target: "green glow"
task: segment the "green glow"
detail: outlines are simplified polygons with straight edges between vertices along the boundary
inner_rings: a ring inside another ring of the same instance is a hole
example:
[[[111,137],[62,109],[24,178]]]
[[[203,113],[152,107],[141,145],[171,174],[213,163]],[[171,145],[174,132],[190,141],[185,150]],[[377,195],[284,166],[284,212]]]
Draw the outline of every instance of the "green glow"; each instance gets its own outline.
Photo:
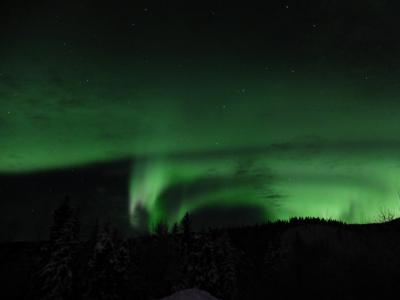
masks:
[[[152,226],[161,220],[168,220],[169,224],[180,220],[186,212],[195,212],[200,208],[220,205],[233,206],[240,204],[256,205],[265,212],[265,220],[287,219],[300,216],[305,217],[310,216],[341,220],[352,223],[363,223],[379,221],[379,213],[389,208],[396,217],[400,212],[400,200],[398,196],[398,170],[389,159],[370,161],[371,154],[332,154],[324,152],[299,157],[280,152],[251,156],[252,164],[242,168],[241,160],[237,156],[214,159],[200,159],[187,161],[177,160],[169,160],[146,162],[147,172],[133,173],[131,180],[131,219],[133,225],[137,227],[135,209],[138,204],[149,212],[151,217],[148,226]],[[182,193],[176,196],[182,200],[171,213],[162,204],[172,199],[163,199],[163,191],[180,184]],[[213,178],[217,183],[219,179],[226,179],[227,185],[213,185],[203,193],[195,193],[184,186],[199,183],[208,178]],[[340,158],[341,163],[334,166],[330,165]]]
[[[202,67],[179,70],[172,65],[144,65],[134,61],[116,61],[110,66],[95,58],[84,62],[76,62],[74,56],[64,62],[48,56],[37,59],[19,56],[18,60],[8,58],[1,62],[0,91],[0,173],[34,172],[126,158],[132,160],[132,170],[130,190],[130,217],[134,226],[137,207],[143,207],[149,214],[149,225],[166,218],[170,224],[178,220],[187,212],[223,204],[229,206],[241,204],[258,205],[268,219],[283,219],[298,216],[328,217],[350,222],[374,222],[381,209],[388,208],[398,215],[399,165],[399,129],[398,88],[381,83],[374,86],[359,81],[358,77],[346,75],[328,66],[330,73],[320,80],[321,75],[278,70],[271,75],[253,66],[246,72],[233,72],[234,63],[216,72],[211,63]],[[168,209],[163,194],[174,188],[182,191],[174,210]],[[208,178],[215,179],[215,186],[208,187],[202,192],[192,192]],[[326,67],[318,67],[322,75]],[[244,173],[237,172],[241,165]],[[382,99],[383,105],[375,99]],[[79,68],[70,67],[78,64]]]

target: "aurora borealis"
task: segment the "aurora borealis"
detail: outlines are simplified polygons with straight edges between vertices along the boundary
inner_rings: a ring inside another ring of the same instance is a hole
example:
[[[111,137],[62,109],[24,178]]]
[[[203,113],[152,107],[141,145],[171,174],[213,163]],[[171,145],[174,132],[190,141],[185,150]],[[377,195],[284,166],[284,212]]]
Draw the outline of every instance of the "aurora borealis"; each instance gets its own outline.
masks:
[[[152,226],[162,219],[171,224],[188,212],[195,213],[204,209],[246,207],[253,208],[258,213],[254,221],[285,219],[297,216],[314,216],[358,223],[376,222],[382,210],[391,210],[396,216],[400,214],[400,126],[398,50],[399,38],[392,33],[397,21],[387,0],[380,5],[368,0],[361,6],[321,1],[321,5],[302,4],[298,1],[272,2],[268,8],[226,8],[220,5],[204,3],[195,10],[181,5],[166,8],[165,4],[141,2],[127,9],[116,4],[111,15],[107,9],[87,0],[77,7],[56,1],[50,5],[33,4],[22,10],[11,4],[3,11],[0,53],[0,173],[5,176],[62,170],[100,163],[127,160],[131,169],[126,189],[129,193],[127,217],[132,226]]]

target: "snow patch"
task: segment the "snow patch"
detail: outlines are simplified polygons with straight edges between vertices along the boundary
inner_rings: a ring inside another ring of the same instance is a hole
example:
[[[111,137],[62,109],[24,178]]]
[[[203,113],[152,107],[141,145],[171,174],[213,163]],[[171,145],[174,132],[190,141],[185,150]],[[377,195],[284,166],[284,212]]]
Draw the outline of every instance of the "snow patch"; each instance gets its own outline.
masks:
[[[192,289],[188,289],[177,292],[172,295],[165,298],[159,299],[162,300],[219,300],[208,293],[204,291],[194,288]]]

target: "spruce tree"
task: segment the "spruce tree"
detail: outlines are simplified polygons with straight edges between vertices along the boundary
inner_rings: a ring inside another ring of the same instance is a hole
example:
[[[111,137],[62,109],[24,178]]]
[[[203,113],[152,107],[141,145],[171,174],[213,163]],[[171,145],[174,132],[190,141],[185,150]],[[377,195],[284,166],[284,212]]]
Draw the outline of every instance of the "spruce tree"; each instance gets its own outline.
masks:
[[[194,287],[205,290],[223,299],[233,299],[235,292],[235,288],[237,280],[236,271],[235,251],[231,243],[228,234],[224,234],[215,236],[211,233],[193,234],[192,241],[191,251],[184,253],[181,260],[182,266],[182,276],[180,285],[180,289]]]
[[[192,236],[192,228],[191,219],[189,213],[186,213],[183,218],[181,222],[181,229],[183,236],[183,241],[186,243],[190,243],[190,240]]]
[[[75,261],[79,246],[79,221],[76,209],[71,207],[68,197],[53,213],[54,222],[50,229],[50,242],[44,252],[43,264],[37,275],[38,293],[40,299],[52,299],[61,300],[74,298],[74,291],[76,279]]]
[[[237,254],[232,244],[229,236],[227,232],[223,232],[221,236],[217,239],[216,246],[216,257],[218,272],[219,274],[218,291],[215,295],[220,297],[224,299],[232,299],[236,293],[237,273],[236,267],[237,263]]]
[[[88,299],[110,300],[119,299],[127,278],[126,278],[128,267],[130,261],[128,247],[127,243],[118,238],[115,231],[112,230],[111,226],[107,223],[98,235],[88,266],[88,276],[89,276],[85,298]]]

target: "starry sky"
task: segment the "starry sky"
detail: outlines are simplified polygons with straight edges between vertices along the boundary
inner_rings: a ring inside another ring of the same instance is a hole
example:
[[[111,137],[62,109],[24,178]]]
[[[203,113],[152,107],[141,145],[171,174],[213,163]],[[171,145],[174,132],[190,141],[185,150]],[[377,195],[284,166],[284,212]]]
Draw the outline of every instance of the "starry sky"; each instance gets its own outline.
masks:
[[[67,193],[80,206],[84,219],[111,218],[127,231],[152,227],[162,219],[171,225],[189,211],[199,226],[239,225],[300,216],[331,218],[352,223],[376,222],[383,210],[400,215],[400,104],[400,41],[398,16],[400,5],[394,1],[302,1],[298,0],[270,1],[262,7],[245,4],[235,6],[218,1],[203,1],[197,4],[174,1],[134,1],[133,5],[119,0],[105,6],[95,1],[81,1],[77,4],[60,1],[1,1],[0,6],[0,173],[1,208],[5,215],[2,227],[15,229],[0,234],[3,238],[28,239],[43,235],[52,209]],[[32,232],[32,223],[37,224],[37,233]]]

